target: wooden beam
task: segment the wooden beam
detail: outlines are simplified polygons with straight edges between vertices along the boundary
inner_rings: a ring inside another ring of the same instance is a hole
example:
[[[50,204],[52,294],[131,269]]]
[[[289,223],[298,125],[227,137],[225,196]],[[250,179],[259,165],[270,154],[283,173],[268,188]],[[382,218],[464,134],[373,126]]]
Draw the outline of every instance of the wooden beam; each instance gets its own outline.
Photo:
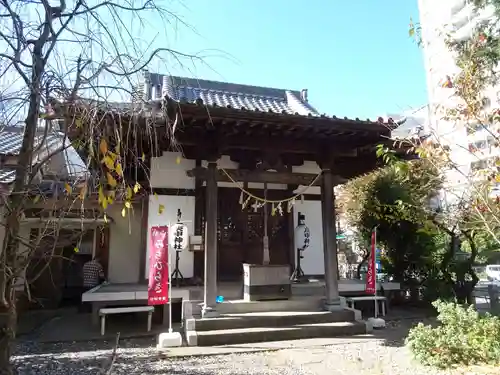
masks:
[[[220,152],[232,150],[248,150],[259,151],[271,149],[278,153],[307,154],[315,154],[320,147],[334,149],[337,156],[357,156],[357,147],[374,144],[372,145],[377,145],[377,140],[373,139],[364,140],[359,138],[340,136],[332,141],[332,138],[318,136],[317,139],[311,136],[310,139],[302,138],[293,138],[282,136],[275,136],[252,134],[246,135],[228,136],[221,133],[218,141],[219,143]],[[191,134],[187,131],[177,135],[177,141],[184,146],[197,146],[210,144],[207,140],[205,134]],[[215,140],[210,141],[215,143]]]
[[[47,210],[68,209],[81,210],[82,208],[87,209],[97,209],[102,210],[102,206],[98,202],[97,194],[91,194],[82,201],[80,199],[75,193],[71,196],[64,195],[57,197],[40,198],[38,202],[28,203],[25,209],[43,209]],[[148,197],[148,192],[141,188],[141,192],[134,196],[131,201],[133,203],[141,203],[144,196]],[[117,199],[113,204],[125,203],[125,199]]]
[[[269,183],[293,185],[310,185],[317,176],[316,174],[304,173],[277,172],[250,170],[224,169],[234,181],[248,183]],[[186,172],[189,177],[193,177],[205,181],[208,179],[209,175],[207,169],[202,167],[198,167]],[[231,179],[222,170],[218,169],[217,172],[217,182],[231,182]],[[341,184],[347,181],[339,176],[334,176],[334,184]],[[312,186],[320,186],[321,177],[317,179]]]

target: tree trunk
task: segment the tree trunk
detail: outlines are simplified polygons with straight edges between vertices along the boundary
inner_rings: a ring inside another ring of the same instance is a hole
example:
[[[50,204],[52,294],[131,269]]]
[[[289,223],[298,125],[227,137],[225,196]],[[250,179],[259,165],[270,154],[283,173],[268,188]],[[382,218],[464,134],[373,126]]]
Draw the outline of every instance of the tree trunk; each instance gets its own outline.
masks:
[[[470,275],[472,280],[466,283],[467,292],[466,302],[471,305],[475,303],[475,299],[473,296],[473,292],[476,286],[479,281],[479,279],[473,267],[478,253],[478,249],[475,243],[474,235],[467,231],[463,231],[463,234],[466,238],[468,242],[471,249],[471,255],[468,261],[468,272]]]
[[[450,273],[449,268],[451,262],[452,262],[455,251],[457,237],[454,231],[447,231],[451,238],[447,251],[444,255],[440,265],[440,269],[447,284],[451,286],[456,299],[457,296],[455,283]]]
[[[357,279],[361,279],[361,269],[363,265],[364,264],[365,264],[370,256],[370,252],[368,251],[366,251],[363,256],[362,261],[358,264],[356,272],[356,277]]]
[[[15,297],[9,301],[9,305],[0,309],[0,375],[9,375],[14,374],[10,363],[11,347],[12,341],[14,340],[16,332],[16,323],[17,321]]]
[[[10,205],[5,221],[5,234],[2,253],[0,259],[0,314],[5,310],[6,318],[0,320],[0,343],[0,375],[13,373],[9,362],[10,354],[10,346],[16,330],[16,313],[14,284],[20,267],[17,261],[21,216],[28,198],[27,193],[27,184],[30,180],[30,175],[34,146],[34,141],[40,115],[41,95],[40,89],[41,85],[40,79],[44,68],[44,64],[42,58],[42,48],[39,44],[34,46],[33,57],[32,87],[30,88],[29,105],[21,148],[19,152],[18,161],[16,168],[16,175],[10,197]]]

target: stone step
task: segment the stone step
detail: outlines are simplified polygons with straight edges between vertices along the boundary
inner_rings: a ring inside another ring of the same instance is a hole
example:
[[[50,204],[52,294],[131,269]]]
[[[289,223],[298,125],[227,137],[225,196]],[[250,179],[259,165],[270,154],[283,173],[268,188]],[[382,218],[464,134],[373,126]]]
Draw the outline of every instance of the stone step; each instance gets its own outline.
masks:
[[[294,311],[272,312],[243,313],[241,314],[225,314],[215,318],[205,318],[195,319],[191,322],[187,322],[190,326],[192,330],[199,331],[222,330],[262,327],[281,327],[305,324],[340,322],[348,322],[356,320],[353,310],[341,310],[336,312],[322,311]]]
[[[237,344],[263,342],[293,340],[313,338],[325,338],[367,334],[367,328],[364,322],[330,322],[332,323],[306,324],[283,327],[259,327],[224,330],[206,331],[196,332],[196,341],[195,345],[204,346],[232,345]]]
[[[219,314],[225,314],[248,313],[261,312],[284,311],[319,311],[323,305],[323,299],[318,297],[319,298],[305,298],[285,300],[265,301],[249,301],[239,300],[225,301],[217,305],[216,309]]]

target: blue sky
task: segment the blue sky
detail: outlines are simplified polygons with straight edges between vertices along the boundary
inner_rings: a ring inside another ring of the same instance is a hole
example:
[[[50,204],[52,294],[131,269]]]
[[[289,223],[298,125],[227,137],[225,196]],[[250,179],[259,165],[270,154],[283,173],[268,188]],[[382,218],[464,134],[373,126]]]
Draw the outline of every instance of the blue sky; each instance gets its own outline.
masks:
[[[165,36],[155,39],[154,47],[165,44],[169,47],[187,53],[202,53],[206,64],[185,65],[181,66],[170,61],[168,71],[173,74],[238,83],[297,90],[304,88],[309,89],[309,101],[320,111],[331,115],[366,118],[372,118],[389,113],[397,113],[426,103],[425,79],[421,51],[408,36],[409,19],[418,17],[417,0],[266,0],[186,0],[182,2],[173,0],[169,9],[176,13],[194,29],[181,25],[170,27]],[[165,70],[164,66],[155,66],[150,70]]]

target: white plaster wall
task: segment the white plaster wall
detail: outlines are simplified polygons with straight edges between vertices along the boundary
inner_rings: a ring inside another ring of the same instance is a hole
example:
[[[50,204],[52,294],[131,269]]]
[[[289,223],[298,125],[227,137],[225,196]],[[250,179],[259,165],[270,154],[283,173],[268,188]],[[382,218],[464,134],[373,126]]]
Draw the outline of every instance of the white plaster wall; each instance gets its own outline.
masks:
[[[268,189],[273,190],[285,190],[288,188],[286,184],[275,184],[269,183],[268,185]],[[264,189],[264,183],[249,183],[248,185],[249,189]]]
[[[230,160],[230,156],[224,155],[217,161],[218,168],[231,169],[239,169],[239,164]],[[286,184],[268,184],[268,189],[284,190],[288,189]],[[218,186],[221,187],[237,188],[239,187],[231,182],[218,182]],[[264,183],[249,183],[248,186],[251,189],[264,189]],[[208,165],[208,161],[202,161],[202,166],[205,167]],[[243,182],[239,186],[243,188]]]
[[[186,172],[191,169],[195,168],[195,161],[182,158],[182,153],[174,152],[164,152],[162,156],[151,160],[151,187],[156,188],[195,189],[195,179],[187,176]],[[322,172],[314,161],[306,161],[303,166],[293,167],[293,172],[310,173],[317,173]],[[238,163],[231,161],[229,156],[223,155],[217,162],[218,168],[235,169],[239,167]],[[287,190],[287,184],[268,184],[268,189]],[[249,189],[264,189],[264,183],[248,183]],[[303,192],[309,194],[320,194],[320,187],[312,187]],[[239,187],[230,182],[219,182],[218,187],[231,187],[236,188]],[[202,161],[202,167],[207,167],[208,161]],[[304,189],[304,187],[299,187],[299,191]],[[181,162],[177,163],[178,159]]]
[[[181,153],[175,152],[164,152],[162,156],[157,158],[152,158],[151,163],[150,183],[152,188],[163,188],[186,189],[194,189],[195,185],[195,181],[194,178],[188,177],[185,172],[194,168],[195,168],[195,161],[183,158]],[[178,159],[180,163],[176,163]]]
[[[318,165],[315,161],[305,161],[302,166],[292,166],[292,173],[303,173],[318,174],[322,172]],[[321,195],[320,186],[315,186],[309,187],[300,185],[295,191],[295,194],[301,193],[306,194],[312,194]]]
[[[195,197],[191,196],[175,196],[159,195],[157,196],[150,196],[149,200],[148,223],[147,250],[146,266],[145,271],[146,278],[148,278],[149,270],[150,239],[149,234],[153,226],[162,225],[166,225],[177,222],[177,210],[180,209],[182,213],[182,221],[186,221],[189,234],[194,234],[194,223]],[[185,278],[193,277],[194,253],[188,250],[184,250],[180,255],[179,269]],[[171,272],[175,263],[175,252],[170,251],[171,260]],[[159,210],[160,205],[163,205],[163,211],[160,215]]]
[[[19,233],[19,237],[25,242],[30,242],[30,232],[31,226],[26,224],[21,224]],[[15,290],[23,290],[25,282],[25,270],[23,270],[20,275],[16,278],[15,283]],[[5,227],[3,223],[0,226],[0,256],[3,251],[3,244],[5,236]],[[28,255],[28,250],[27,246],[22,243],[19,244],[18,253],[20,255]],[[5,212],[5,208],[2,206],[0,209],[0,216],[3,220]]]
[[[141,205],[133,205],[133,209],[129,211],[126,217],[122,217],[121,212],[123,206],[119,204],[114,204],[108,208],[108,215],[113,219],[113,223],[109,224],[110,232],[109,247],[108,280],[113,283],[135,283],[139,282],[139,265],[141,260],[142,238],[142,210]]]
[[[304,258],[301,261],[301,265],[305,275],[324,275],[323,235],[322,230],[322,226],[321,201],[304,201],[304,203],[298,202],[294,205],[294,229],[298,224],[298,211],[305,215],[305,221],[310,230],[310,245],[303,253]]]

